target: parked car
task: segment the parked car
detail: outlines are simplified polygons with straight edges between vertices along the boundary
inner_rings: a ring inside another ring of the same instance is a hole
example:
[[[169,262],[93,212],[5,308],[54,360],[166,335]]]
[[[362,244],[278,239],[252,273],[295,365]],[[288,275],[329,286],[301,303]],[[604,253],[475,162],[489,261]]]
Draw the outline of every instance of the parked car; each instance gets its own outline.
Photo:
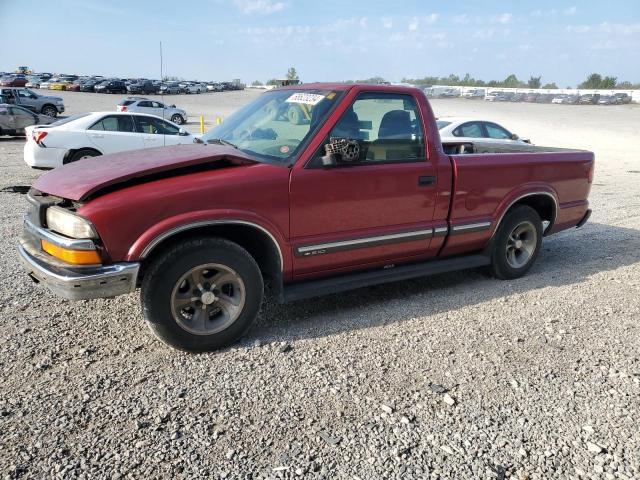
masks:
[[[523,101],[526,94],[521,92],[519,92],[512,94],[512,95],[509,100],[509,101],[514,102],[519,102]]]
[[[472,90],[468,90],[461,95],[463,98],[472,99],[482,99],[485,97],[486,91],[485,89],[470,89]]]
[[[486,101],[490,101],[491,102],[496,101],[497,98],[497,96],[505,92],[495,91],[490,91],[492,92],[487,92],[484,97],[485,102]]]
[[[523,101],[529,103],[536,103],[537,99],[538,98],[540,94],[536,92],[532,92],[528,93],[524,96]]]
[[[142,97],[127,97],[116,106],[116,110],[122,112],[132,112],[149,114],[168,119],[179,125],[186,123],[188,118],[186,111],[182,109],[178,108],[174,105],[167,106],[164,103]]]
[[[97,93],[118,93],[123,94],[127,93],[127,89],[125,83],[120,80],[106,80],[99,84],[94,87],[94,91]]]
[[[35,88],[39,89],[41,84],[43,81],[43,79],[37,76],[31,76],[27,77],[28,82],[25,85],[25,87],[30,88]]]
[[[54,82],[53,80],[49,82],[49,90],[57,90],[62,91],[66,90],[66,88],[69,82],[66,81],[66,80],[58,79]]]
[[[208,83],[206,87],[207,91],[219,92],[223,91],[223,86],[219,83],[213,82],[215,83]]]
[[[618,104],[626,104],[631,103],[632,99],[630,95],[626,93],[619,92],[614,95],[618,100]]]
[[[194,136],[174,123],[152,115],[139,114],[127,112],[96,112],[92,113],[76,115],[44,127],[26,127],[27,141],[24,148],[24,160],[27,165],[34,168],[54,168],[86,158],[131,150],[194,143]]]
[[[618,98],[614,95],[601,95],[598,101],[598,105],[617,105],[618,103]]]
[[[5,87],[24,87],[27,82],[26,76],[21,74],[11,75],[3,77],[0,81],[0,86]]]
[[[159,93],[158,86],[154,85],[152,81],[148,80],[130,84],[126,87],[127,93],[140,94],[154,94]]]
[[[62,98],[58,97],[41,95],[26,88],[12,88],[2,87],[0,90],[1,103],[7,103],[22,106],[37,113],[41,113],[51,117],[55,117],[66,110]]]
[[[506,145],[521,144],[531,144],[530,140],[521,138],[497,123],[485,120],[472,118],[450,117],[439,117],[436,122],[442,143],[449,142],[454,142],[458,143],[466,141],[471,143],[475,140],[479,139],[483,139],[483,143],[502,144]]]
[[[80,91],[83,92],[94,92],[94,90],[95,86],[100,82],[97,80],[85,80],[80,86]]]
[[[164,94],[180,94],[181,92],[181,88],[177,82],[168,82],[170,83],[162,84],[159,89],[159,93]]]
[[[560,104],[577,104],[579,100],[579,95],[571,94],[567,94],[563,95],[559,95],[553,98],[551,103]]]
[[[600,94],[586,94],[581,96],[580,95],[579,104],[593,104],[593,105],[597,104],[600,98]]]
[[[4,103],[0,105],[0,135],[16,136],[25,134],[25,128],[32,125],[43,125],[53,123],[55,119],[46,115],[38,114],[28,109],[16,105]]]
[[[536,98],[536,103],[551,103],[552,101],[555,96],[555,94],[547,93],[540,93]]]
[[[143,314],[153,332],[169,345],[188,351],[214,350],[238,340],[257,318],[264,295],[264,278],[280,302],[338,293],[350,289],[467,268],[487,267],[496,277],[509,280],[523,276],[537,260],[543,236],[584,225],[590,214],[588,198],[593,176],[594,154],[586,151],[539,151],[509,155],[447,155],[443,153],[431,108],[421,90],[399,86],[314,84],[276,89],[264,93],[201,138],[203,143],[119,154],[84,160],[40,176],[28,194],[29,208],[19,246],[20,257],[29,276],[62,297],[73,299],[111,297],[140,289]],[[311,112],[311,123],[295,125],[275,119],[272,114],[294,102]]]
[[[206,91],[206,87],[202,84],[194,83],[186,82],[188,83],[181,83],[180,86],[183,93],[190,94],[196,94],[203,93]]]
[[[460,96],[461,95],[460,90],[451,88],[444,91],[440,94],[441,99],[442,98],[456,98]]]
[[[495,97],[493,101],[496,102],[506,102],[511,101],[512,97],[514,96],[514,92],[499,92]]]
[[[69,91],[79,91],[81,90],[81,86],[83,82],[82,80],[76,80],[66,86],[66,90]]]

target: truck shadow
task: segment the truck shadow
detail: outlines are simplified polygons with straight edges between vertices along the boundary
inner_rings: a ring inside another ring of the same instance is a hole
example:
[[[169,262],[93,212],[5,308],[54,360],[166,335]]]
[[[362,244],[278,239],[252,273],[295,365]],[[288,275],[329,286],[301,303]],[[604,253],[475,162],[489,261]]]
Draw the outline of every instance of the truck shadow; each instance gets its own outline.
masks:
[[[300,301],[285,305],[270,303],[264,306],[260,319],[251,330],[245,341],[252,342],[256,339],[264,341],[286,341],[327,336],[347,331],[363,329],[420,318],[444,312],[542,288],[579,284],[590,276],[640,262],[640,230],[596,223],[589,223],[580,229],[563,232],[545,239],[537,262],[525,277],[511,281],[496,280],[479,270],[464,271],[369,287],[325,297]]]

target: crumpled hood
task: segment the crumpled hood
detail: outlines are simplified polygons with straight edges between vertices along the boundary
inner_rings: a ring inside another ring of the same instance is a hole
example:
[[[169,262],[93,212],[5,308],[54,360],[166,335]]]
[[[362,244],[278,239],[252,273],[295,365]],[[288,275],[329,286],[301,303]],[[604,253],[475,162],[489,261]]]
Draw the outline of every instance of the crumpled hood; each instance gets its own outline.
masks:
[[[186,170],[191,167],[202,166],[210,163],[213,169],[216,163],[225,160],[235,165],[256,163],[251,157],[232,147],[221,145],[193,144],[137,150],[89,158],[59,167],[43,175],[35,181],[33,187],[41,192],[76,201],[83,201],[106,188],[170,171]]]

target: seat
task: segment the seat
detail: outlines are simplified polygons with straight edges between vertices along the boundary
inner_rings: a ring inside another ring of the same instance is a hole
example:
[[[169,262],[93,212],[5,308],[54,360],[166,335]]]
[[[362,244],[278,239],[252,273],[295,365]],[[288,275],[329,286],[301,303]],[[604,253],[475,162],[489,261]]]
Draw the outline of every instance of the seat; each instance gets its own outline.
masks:
[[[388,161],[412,158],[416,158],[419,151],[419,146],[413,142],[412,135],[413,130],[409,112],[404,110],[392,110],[383,115],[378,132],[378,137],[370,146],[367,156],[368,160],[375,161]]]
[[[378,134],[378,139],[383,140],[410,140],[412,136],[412,129],[409,111],[401,110],[393,110],[384,114],[381,121]]]
[[[331,137],[360,140],[359,118],[351,106],[344,113],[338,122],[334,127],[331,133]]]

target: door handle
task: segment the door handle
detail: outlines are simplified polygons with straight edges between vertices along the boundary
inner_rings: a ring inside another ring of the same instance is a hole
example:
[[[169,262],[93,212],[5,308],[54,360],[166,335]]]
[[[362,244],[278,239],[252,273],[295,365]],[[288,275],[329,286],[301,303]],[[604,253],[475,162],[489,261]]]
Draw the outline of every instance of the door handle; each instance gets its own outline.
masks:
[[[104,135],[100,134],[93,134],[92,137],[95,138],[104,138]]]
[[[421,186],[431,186],[435,184],[436,180],[436,176],[419,176],[418,179],[418,185]]]

